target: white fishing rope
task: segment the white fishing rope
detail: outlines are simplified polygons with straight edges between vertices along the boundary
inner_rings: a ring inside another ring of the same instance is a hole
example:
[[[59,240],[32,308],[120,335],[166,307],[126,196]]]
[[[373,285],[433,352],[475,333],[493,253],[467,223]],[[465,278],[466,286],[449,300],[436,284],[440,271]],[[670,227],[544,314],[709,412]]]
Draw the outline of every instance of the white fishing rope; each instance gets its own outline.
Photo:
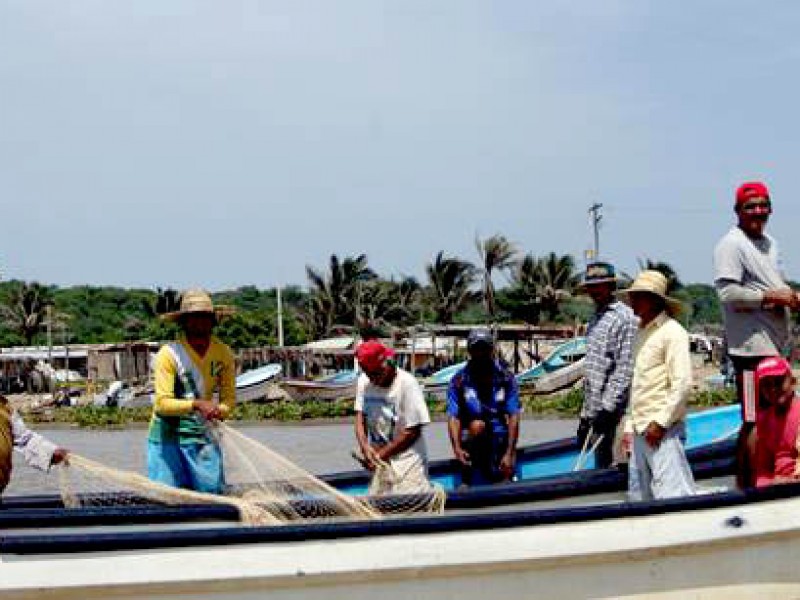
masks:
[[[586,460],[588,460],[588,457],[594,453],[604,438],[604,434],[600,434],[587,452],[587,447],[590,441],[591,435],[587,434],[583,447],[574,466],[573,471],[578,471],[583,469]]]

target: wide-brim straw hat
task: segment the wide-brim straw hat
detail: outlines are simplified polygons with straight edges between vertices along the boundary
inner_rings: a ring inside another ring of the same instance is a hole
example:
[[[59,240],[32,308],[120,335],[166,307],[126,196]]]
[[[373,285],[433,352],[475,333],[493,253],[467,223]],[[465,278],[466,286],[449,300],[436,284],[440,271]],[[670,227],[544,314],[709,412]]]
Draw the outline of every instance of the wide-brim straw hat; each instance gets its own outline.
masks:
[[[667,292],[669,282],[667,278],[663,273],[653,270],[645,270],[638,275],[630,287],[616,292],[629,300],[630,293],[634,292],[649,293],[659,297],[665,302],[667,313],[673,316],[681,312],[684,307],[681,301],[668,295]]]
[[[205,290],[199,289],[191,289],[184,292],[181,297],[180,310],[163,314],[159,317],[163,320],[174,322],[179,320],[183,316],[191,314],[213,314],[218,321],[223,318],[236,313],[233,307],[221,305],[214,306],[213,302],[209,294]]]

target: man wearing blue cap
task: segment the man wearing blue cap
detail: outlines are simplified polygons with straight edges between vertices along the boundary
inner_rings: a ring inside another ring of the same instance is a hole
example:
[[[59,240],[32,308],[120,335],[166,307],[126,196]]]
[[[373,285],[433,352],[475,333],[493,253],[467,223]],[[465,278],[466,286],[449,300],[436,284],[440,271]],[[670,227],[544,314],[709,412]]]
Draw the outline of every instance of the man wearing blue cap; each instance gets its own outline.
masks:
[[[579,444],[585,446],[587,437],[591,436],[596,445],[595,464],[596,468],[607,468],[613,463],[613,451],[617,428],[628,404],[633,373],[633,344],[639,323],[631,308],[615,298],[617,279],[614,268],[610,263],[596,262],[588,265],[581,287],[594,301],[595,311],[587,326],[586,341],[587,352],[585,361],[584,398],[577,435]]]
[[[467,364],[452,379],[448,388],[447,399],[448,431],[455,458],[462,466],[462,483],[466,485],[509,481],[513,478],[516,459],[516,448],[519,431],[520,406],[517,382],[512,373],[502,367],[494,355],[494,337],[489,329],[480,328],[471,330],[467,342],[469,357]]]

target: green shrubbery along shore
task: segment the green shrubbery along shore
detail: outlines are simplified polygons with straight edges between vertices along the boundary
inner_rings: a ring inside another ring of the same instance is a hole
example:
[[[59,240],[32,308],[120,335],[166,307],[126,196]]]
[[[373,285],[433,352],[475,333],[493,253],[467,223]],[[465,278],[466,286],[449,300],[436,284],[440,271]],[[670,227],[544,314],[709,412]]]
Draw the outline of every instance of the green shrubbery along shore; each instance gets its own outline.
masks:
[[[277,422],[298,422],[311,420],[339,419],[353,417],[353,401],[349,399],[335,400],[311,400],[302,402],[282,401],[266,403],[251,403],[241,404],[236,407],[232,420],[248,422],[270,421]],[[149,422],[151,411],[150,407],[132,408],[118,408],[87,406],[59,408],[26,414],[25,419],[33,423],[47,423],[68,424],[88,428],[122,427],[131,424]],[[562,393],[545,396],[522,396],[525,416],[541,416],[551,418],[576,418],[583,400],[582,389],[576,388]],[[727,389],[695,392],[689,404],[694,408],[705,408],[730,404],[735,401],[735,390]],[[445,400],[428,397],[428,403],[433,417],[445,414]]]

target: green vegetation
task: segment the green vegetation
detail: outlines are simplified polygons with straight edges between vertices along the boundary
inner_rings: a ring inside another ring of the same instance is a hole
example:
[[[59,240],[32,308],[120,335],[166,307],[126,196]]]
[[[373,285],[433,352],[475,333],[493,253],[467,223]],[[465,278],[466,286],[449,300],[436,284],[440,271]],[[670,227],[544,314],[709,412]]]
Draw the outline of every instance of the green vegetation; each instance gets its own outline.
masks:
[[[235,408],[232,420],[237,421],[257,422],[262,421],[299,422],[307,420],[348,418],[354,415],[352,398],[334,401],[326,400],[311,400],[303,402],[284,401],[267,403],[247,403],[239,405]],[[147,423],[150,418],[150,408],[123,409],[90,406],[68,408],[57,408],[50,411],[25,414],[26,420],[33,423],[66,423],[88,428],[120,427],[135,423]],[[576,418],[583,400],[583,393],[579,387],[562,393],[545,396],[522,396],[522,402],[526,416],[536,416],[566,418]],[[696,392],[690,401],[690,408],[706,408],[730,404],[736,401],[734,389]],[[426,400],[432,415],[440,416],[445,414],[446,402],[429,394]]]
[[[308,290],[295,286],[282,289],[285,344],[296,345],[340,332],[354,330],[387,333],[393,328],[428,323],[524,322],[532,324],[584,322],[592,312],[591,301],[575,293],[580,270],[572,256],[550,253],[540,257],[524,253],[500,234],[476,242],[478,262],[439,252],[425,266],[426,282],[420,282],[411,277],[382,277],[370,268],[366,255],[338,257],[332,254],[325,269],[307,266]],[[54,343],[103,343],[138,340],[158,341],[174,337],[174,326],[164,323],[158,315],[178,309],[180,293],[172,289],[127,289],[115,287],[76,286],[67,288],[13,280],[0,283],[0,346],[46,344],[48,323]],[[215,302],[235,306],[238,314],[224,321],[218,329],[219,336],[235,349],[273,345],[277,342],[277,289],[262,290],[250,285],[212,294]],[[648,260],[640,266],[662,270],[672,280],[675,294],[685,302],[684,324],[689,327],[720,322],[719,305],[713,287],[701,284],[682,285],[673,269],[666,263]],[[504,287],[496,287],[493,277],[500,272],[508,282]]]

